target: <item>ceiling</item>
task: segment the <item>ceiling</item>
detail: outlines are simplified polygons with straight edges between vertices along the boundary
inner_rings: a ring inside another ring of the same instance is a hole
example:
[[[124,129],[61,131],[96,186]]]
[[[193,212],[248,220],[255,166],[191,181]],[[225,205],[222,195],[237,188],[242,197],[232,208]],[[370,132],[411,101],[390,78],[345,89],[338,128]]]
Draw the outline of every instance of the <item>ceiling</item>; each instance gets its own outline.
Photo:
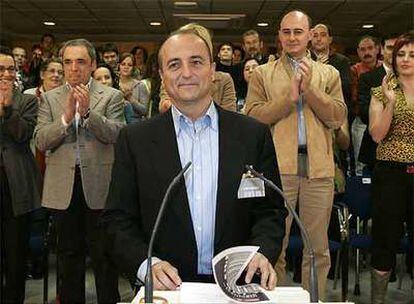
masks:
[[[351,45],[365,30],[361,28],[363,24],[374,24],[374,31],[380,33],[403,32],[414,28],[414,0],[388,1],[383,0],[301,1],[259,0],[194,0],[198,6],[191,8],[182,8],[174,6],[174,1],[166,0],[1,0],[1,27],[3,40],[25,40],[38,41],[42,34],[48,32],[53,33],[59,41],[77,37],[82,37],[95,41],[161,41],[166,34],[190,20],[178,15],[189,14],[240,14],[229,20],[226,16],[219,16],[218,20],[206,20],[198,22],[213,30],[215,42],[228,40],[239,41],[242,33],[249,29],[254,28],[264,35],[265,41],[272,42],[281,17],[285,12],[298,7],[308,13],[316,24],[320,22],[328,23],[333,27],[335,41]],[[54,21],[57,26],[45,26],[43,21]],[[258,22],[266,22],[270,25],[264,28],[256,26]],[[148,24],[154,21],[161,22],[161,26],[152,26]]]

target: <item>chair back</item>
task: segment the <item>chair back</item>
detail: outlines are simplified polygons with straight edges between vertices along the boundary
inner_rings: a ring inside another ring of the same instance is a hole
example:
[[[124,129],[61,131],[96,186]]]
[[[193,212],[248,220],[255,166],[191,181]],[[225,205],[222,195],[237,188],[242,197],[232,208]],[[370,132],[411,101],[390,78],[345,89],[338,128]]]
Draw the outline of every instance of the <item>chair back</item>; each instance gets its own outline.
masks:
[[[349,212],[355,216],[357,216],[362,220],[368,220],[371,216],[371,177],[355,176],[347,177],[344,198],[344,203],[349,207]]]

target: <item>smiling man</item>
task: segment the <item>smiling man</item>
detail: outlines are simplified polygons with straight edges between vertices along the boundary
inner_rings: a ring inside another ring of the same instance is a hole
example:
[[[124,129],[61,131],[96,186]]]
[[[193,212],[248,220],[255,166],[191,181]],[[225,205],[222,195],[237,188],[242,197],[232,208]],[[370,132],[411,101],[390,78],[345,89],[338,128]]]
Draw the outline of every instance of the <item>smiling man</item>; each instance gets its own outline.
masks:
[[[2,266],[1,273],[4,277],[3,284],[0,288],[0,303],[14,303],[23,304],[25,296],[26,267],[26,257],[28,249],[30,231],[29,227],[30,219],[30,212],[40,207],[40,200],[41,180],[40,173],[30,148],[30,142],[36,122],[36,117],[38,109],[38,104],[35,96],[23,94],[14,88],[14,83],[16,79],[16,63],[10,50],[0,46],[0,199],[1,229],[0,233],[1,243],[1,262]]]
[[[280,253],[286,213],[282,200],[273,192],[267,190],[264,197],[243,198],[238,196],[238,190],[246,164],[250,164],[280,185],[275,153],[270,132],[267,126],[247,117],[222,109],[215,103],[210,94],[215,68],[212,58],[212,41],[206,28],[190,23],[171,34],[161,47],[159,54],[160,73],[166,90],[173,101],[170,110],[154,119],[130,126],[121,131],[116,148],[116,157],[104,221],[109,237],[113,241],[114,259],[131,280],[139,279],[144,282],[148,244],[164,193],[172,179],[189,160],[192,164],[177,190],[172,195],[166,209],[162,224],[154,244],[153,275],[155,289],[175,289],[184,281],[213,282],[212,259],[214,255],[227,248],[240,245],[256,245],[261,247],[247,268],[246,282],[250,282],[254,273],[261,272],[261,284],[264,288],[273,289],[276,283],[276,276],[272,266]]]
[[[323,300],[330,263],[327,232],[333,200],[333,184],[334,170],[332,136],[331,132],[342,125],[347,113],[342,94],[341,84],[338,71],[332,66],[313,61],[306,47],[311,39],[311,18],[302,11],[293,10],[284,16],[280,24],[279,36],[283,49],[283,54],[280,59],[257,67],[250,80],[248,93],[246,99],[246,113],[271,126],[278,159],[283,188],[289,204],[293,206],[299,203],[300,216],[309,233],[315,252],[320,295]],[[276,267],[277,276],[282,280],[285,274],[285,250],[287,246],[292,218],[290,214],[287,219],[283,250]],[[309,259],[308,248],[303,251],[302,282],[305,288],[309,290]]]
[[[109,187],[113,157],[113,145],[124,122],[122,93],[117,90],[102,85],[91,78],[91,73],[96,67],[96,53],[91,43],[84,39],[68,40],[62,48],[64,73],[66,84],[42,94],[37,125],[35,131],[35,141],[39,151],[48,151],[42,202],[42,206],[52,210],[57,226],[59,275],[61,279],[60,296],[61,303],[85,303],[85,242],[86,240],[94,269],[98,303],[115,303],[120,300],[117,288],[117,274],[104,257],[104,246],[98,219],[104,206]]]

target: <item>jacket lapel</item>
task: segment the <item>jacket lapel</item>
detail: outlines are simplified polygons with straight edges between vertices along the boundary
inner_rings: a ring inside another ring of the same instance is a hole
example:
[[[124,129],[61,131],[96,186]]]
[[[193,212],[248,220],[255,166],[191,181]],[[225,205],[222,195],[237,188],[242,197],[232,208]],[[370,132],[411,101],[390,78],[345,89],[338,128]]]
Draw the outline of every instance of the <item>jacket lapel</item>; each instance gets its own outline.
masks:
[[[90,92],[90,110],[93,110],[99,102],[103,97],[103,93],[104,93],[103,89],[98,86],[100,85],[97,85],[96,81],[92,79],[89,92]]]
[[[160,186],[160,198],[162,198],[169,184],[175,176],[179,173],[182,168],[179,153],[174,126],[171,111],[170,109],[167,113],[162,115],[158,124],[154,124],[154,128],[156,128],[155,135],[152,140],[153,148],[151,151],[154,151],[153,158],[154,169]],[[194,240],[195,241],[194,233],[184,177],[172,193],[167,209],[173,212],[178,220],[188,231]]]
[[[215,236],[215,248],[220,241],[226,225],[226,219],[232,214],[226,214],[230,211],[225,206],[230,202],[234,201],[244,168],[243,162],[245,161],[244,152],[243,148],[240,142],[237,125],[234,125],[234,121],[231,116],[218,106],[217,106],[219,117],[219,156],[218,177],[218,181],[216,211]]]

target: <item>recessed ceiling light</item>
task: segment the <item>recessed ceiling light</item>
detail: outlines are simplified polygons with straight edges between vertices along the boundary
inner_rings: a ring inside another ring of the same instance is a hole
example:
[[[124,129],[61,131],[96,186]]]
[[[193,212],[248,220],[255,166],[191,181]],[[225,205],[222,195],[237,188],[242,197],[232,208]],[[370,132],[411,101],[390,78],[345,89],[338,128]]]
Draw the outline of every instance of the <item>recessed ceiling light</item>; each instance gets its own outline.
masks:
[[[55,26],[56,25],[55,22],[50,21],[46,21],[45,20],[44,25],[51,26]]]
[[[267,27],[269,24],[265,22],[260,22],[256,24],[258,25],[256,26],[263,27]]]
[[[175,7],[183,7],[187,8],[191,7],[195,7],[197,6],[197,2],[193,1],[175,1],[174,4]]]
[[[374,28],[374,25],[372,24],[365,24],[361,26],[363,27],[361,28],[369,29]]]
[[[161,26],[161,22],[150,22],[150,25],[153,26]]]

